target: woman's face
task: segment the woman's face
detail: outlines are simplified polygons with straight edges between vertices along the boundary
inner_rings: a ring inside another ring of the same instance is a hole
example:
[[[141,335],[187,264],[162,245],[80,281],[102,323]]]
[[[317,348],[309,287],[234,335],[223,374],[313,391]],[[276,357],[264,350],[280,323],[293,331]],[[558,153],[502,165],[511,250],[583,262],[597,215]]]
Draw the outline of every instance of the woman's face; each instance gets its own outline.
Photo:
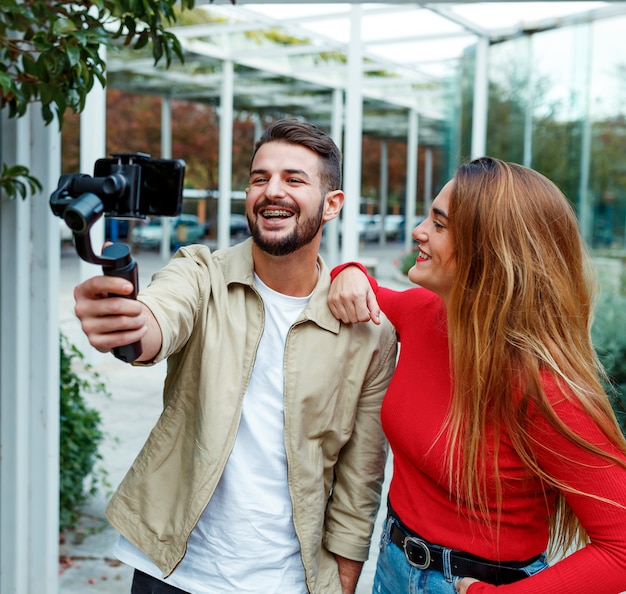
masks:
[[[413,238],[419,243],[419,253],[413,266],[408,273],[408,278],[413,282],[438,294],[446,302],[452,289],[456,268],[456,262],[454,257],[451,233],[449,229],[449,200],[454,180],[450,180],[444,187],[435,199],[432,204],[429,216],[416,227],[412,233]]]

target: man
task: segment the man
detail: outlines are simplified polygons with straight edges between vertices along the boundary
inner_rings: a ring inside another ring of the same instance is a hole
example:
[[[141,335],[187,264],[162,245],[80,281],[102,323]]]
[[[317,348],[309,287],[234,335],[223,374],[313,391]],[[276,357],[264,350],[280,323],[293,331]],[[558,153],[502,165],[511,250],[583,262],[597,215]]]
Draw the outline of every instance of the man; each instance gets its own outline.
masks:
[[[211,253],[205,245],[182,248],[135,301],[106,295],[130,295],[132,286],[123,279],[101,276],[84,282],[75,289],[76,312],[92,345],[103,352],[141,339],[143,353],[139,360],[149,365],[168,358],[168,372],[164,387],[164,410],[147,442],[107,508],[107,517],[121,535],[115,555],[136,569],[132,593],[163,592],[219,593],[252,592],[261,594],[352,593],[367,555],[382,482],[387,447],[379,423],[379,408],[395,364],[396,340],[390,325],[343,325],[334,318],[327,304],[330,275],[318,253],[324,223],[338,216],[343,203],[340,152],[330,138],[313,126],[292,119],[272,123],[255,146],[245,204],[252,238],[234,247]]]

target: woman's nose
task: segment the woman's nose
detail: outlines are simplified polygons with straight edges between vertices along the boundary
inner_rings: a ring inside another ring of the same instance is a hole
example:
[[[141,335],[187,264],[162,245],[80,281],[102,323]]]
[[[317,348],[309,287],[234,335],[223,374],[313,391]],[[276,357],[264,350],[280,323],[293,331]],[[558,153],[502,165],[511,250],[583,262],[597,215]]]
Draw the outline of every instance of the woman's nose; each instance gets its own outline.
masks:
[[[426,241],[427,237],[423,227],[424,223],[425,222],[422,222],[414,228],[411,234],[414,240],[420,243],[422,243]]]

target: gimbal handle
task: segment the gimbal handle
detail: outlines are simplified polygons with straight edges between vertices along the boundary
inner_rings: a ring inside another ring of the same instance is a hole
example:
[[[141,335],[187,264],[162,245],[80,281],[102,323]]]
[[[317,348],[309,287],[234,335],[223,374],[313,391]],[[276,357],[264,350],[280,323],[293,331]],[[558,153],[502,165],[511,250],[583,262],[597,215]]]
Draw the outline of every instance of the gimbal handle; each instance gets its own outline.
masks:
[[[132,283],[134,288],[132,294],[125,296],[129,298],[136,299],[138,291],[138,269],[136,261],[132,258],[129,246],[125,244],[117,243],[105,247],[101,256],[96,255],[93,250],[89,233],[92,226],[103,214],[102,202],[95,194],[85,193],[64,210],[62,214],[65,221],[73,231],[75,246],[78,254],[84,261],[102,266],[103,274],[109,276],[116,276],[124,278]],[[141,341],[115,348],[112,353],[119,359],[126,362],[135,361],[142,353]]]

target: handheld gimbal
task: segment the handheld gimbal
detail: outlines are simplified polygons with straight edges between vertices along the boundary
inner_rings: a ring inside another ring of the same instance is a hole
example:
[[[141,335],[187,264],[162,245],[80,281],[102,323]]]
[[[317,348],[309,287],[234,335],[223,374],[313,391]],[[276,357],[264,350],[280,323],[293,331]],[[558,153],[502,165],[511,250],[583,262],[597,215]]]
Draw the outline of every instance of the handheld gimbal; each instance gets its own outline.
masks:
[[[128,298],[136,298],[138,290],[138,271],[136,261],[132,258],[129,245],[116,243],[106,247],[100,256],[95,254],[91,246],[90,229],[103,214],[116,218],[144,218],[149,215],[175,216],[180,213],[182,206],[182,193],[185,163],[181,160],[150,159],[149,155],[142,153],[113,153],[113,159],[101,159],[96,162],[93,177],[83,174],[67,174],[60,177],[57,189],[50,196],[50,206],[53,213],[64,220],[73,233],[75,246],[78,254],[84,261],[102,266],[104,275],[123,277],[133,283],[134,291]],[[114,356],[126,362],[132,362],[141,355],[141,342],[114,348]]]

